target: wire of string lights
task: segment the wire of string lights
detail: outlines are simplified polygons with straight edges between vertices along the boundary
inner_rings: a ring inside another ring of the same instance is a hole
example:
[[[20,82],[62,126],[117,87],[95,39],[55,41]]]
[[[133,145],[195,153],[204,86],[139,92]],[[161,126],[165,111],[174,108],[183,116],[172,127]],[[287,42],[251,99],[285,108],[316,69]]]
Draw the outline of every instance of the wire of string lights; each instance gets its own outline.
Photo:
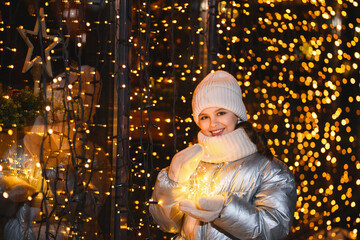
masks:
[[[130,119],[130,130],[132,162],[130,182],[130,189],[132,196],[130,202],[135,210],[129,227],[134,233],[134,237],[144,239],[161,237],[161,232],[151,218],[148,212],[148,204],[156,204],[150,200],[155,178],[161,167],[168,165],[172,155],[178,150],[192,143],[192,135],[187,132],[192,123],[188,106],[191,95],[191,89],[202,72],[199,55],[199,33],[203,33],[203,29],[200,25],[200,11],[201,1],[192,1],[191,3],[174,1],[145,2],[137,1],[133,10],[134,14],[133,47],[133,56],[138,56],[134,59],[132,71],[132,90],[131,94],[132,112]],[[181,46],[186,46],[186,51],[181,48]],[[191,83],[185,81],[190,77]],[[164,234],[171,237],[171,234]]]
[[[50,110],[45,112],[45,133],[41,144],[40,163],[42,167],[43,179],[48,189],[43,193],[44,197],[42,201],[40,215],[46,223],[45,235],[47,239],[55,239],[62,235],[75,236],[82,238],[92,238],[99,231],[96,216],[110,187],[109,162],[101,148],[90,142],[86,135],[89,134],[91,124],[101,86],[99,75],[94,68],[90,72],[90,78],[85,75],[86,68],[82,67],[82,48],[78,47],[75,54],[78,65],[69,66],[70,58],[63,58],[65,68],[65,72],[53,80],[50,87],[44,74],[43,79],[44,99],[49,99],[46,94],[51,94],[50,102],[44,104],[50,106]],[[84,5],[79,5],[78,9],[81,19],[85,18],[81,14],[84,10]],[[62,56],[69,56],[68,48],[62,48]],[[59,29],[68,29],[71,22],[67,21]],[[46,116],[48,111],[51,119]],[[49,140],[49,145],[44,143]],[[43,41],[40,36],[39,42]],[[58,13],[60,11],[58,3]],[[54,148],[55,143],[58,148]],[[63,42],[67,41],[63,38]]]
[[[139,123],[139,135],[137,139],[132,139],[131,150],[131,161],[130,166],[132,170],[129,179],[129,189],[130,187],[129,203],[130,207],[136,211],[131,214],[129,228],[132,232],[131,237],[136,239],[145,236],[151,236],[151,230],[149,227],[149,222],[150,216],[147,210],[147,203],[143,200],[152,193],[149,181],[150,173],[153,167],[152,161],[153,155],[153,150],[152,129],[158,127],[153,123],[152,110],[152,106],[150,93],[152,85],[150,81],[149,66],[150,61],[151,27],[150,1],[138,1],[134,1],[133,6],[134,11],[133,36],[135,41],[133,50],[135,55],[137,56],[135,64],[134,79],[136,79],[133,84],[133,94],[138,97],[139,101],[132,106],[134,110],[131,119],[136,119]],[[134,169],[138,170],[135,173]]]

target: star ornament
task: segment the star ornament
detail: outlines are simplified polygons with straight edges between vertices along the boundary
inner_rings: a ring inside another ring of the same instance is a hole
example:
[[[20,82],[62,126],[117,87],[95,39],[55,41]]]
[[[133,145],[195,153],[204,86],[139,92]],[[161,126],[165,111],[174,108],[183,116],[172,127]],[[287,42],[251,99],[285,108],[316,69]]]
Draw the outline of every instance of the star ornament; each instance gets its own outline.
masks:
[[[50,52],[55,46],[61,42],[61,39],[55,36],[48,35],[46,31],[46,27],[43,8],[40,8],[39,14],[33,31],[24,29],[21,27],[17,28],[18,31],[28,47],[27,55],[26,56],[24,65],[22,71],[24,73],[28,71],[35,63],[39,63],[43,64],[43,60],[42,60],[41,56],[37,56],[31,59],[33,54],[34,46],[29,39],[28,35],[38,36],[41,28],[42,39],[46,39],[52,42],[44,49],[45,63],[45,69],[48,76],[53,77],[51,63],[51,59]]]

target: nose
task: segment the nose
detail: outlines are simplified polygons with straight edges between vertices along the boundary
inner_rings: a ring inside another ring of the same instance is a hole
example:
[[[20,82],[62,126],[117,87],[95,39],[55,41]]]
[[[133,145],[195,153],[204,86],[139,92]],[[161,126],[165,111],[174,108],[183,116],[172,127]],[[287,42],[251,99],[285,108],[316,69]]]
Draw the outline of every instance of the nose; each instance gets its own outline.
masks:
[[[217,118],[215,117],[211,117],[210,120],[210,125],[211,127],[215,127],[217,122]]]

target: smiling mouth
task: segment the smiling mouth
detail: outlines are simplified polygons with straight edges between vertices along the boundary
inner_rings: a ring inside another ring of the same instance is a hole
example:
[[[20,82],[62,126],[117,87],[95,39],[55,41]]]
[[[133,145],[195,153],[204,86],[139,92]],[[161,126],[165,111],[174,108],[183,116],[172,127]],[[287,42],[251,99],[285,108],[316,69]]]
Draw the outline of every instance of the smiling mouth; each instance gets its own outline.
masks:
[[[214,136],[218,136],[222,134],[224,130],[225,129],[217,129],[219,130],[211,131],[210,131],[213,137]]]

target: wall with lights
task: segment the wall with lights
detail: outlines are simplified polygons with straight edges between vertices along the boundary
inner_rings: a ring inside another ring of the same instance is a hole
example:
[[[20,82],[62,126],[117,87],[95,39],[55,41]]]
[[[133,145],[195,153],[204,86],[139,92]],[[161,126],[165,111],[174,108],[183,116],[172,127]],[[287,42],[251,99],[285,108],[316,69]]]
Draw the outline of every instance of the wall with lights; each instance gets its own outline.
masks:
[[[360,19],[356,15],[359,1],[318,1],[314,0],[292,1],[192,1],[188,3],[157,1],[150,3],[138,1],[133,11],[137,20],[134,26],[133,51],[140,59],[132,70],[134,83],[131,98],[135,111],[132,116],[130,132],[131,140],[134,201],[130,201],[138,210],[136,214],[139,224],[132,227],[139,237],[152,235],[164,240],[172,236],[157,230],[157,224],[152,223],[147,210],[147,198],[135,194],[139,188],[149,198],[157,170],[169,165],[173,153],[192,143],[198,130],[191,118],[191,94],[195,86],[210,69],[225,69],[236,76],[242,88],[250,120],[257,129],[266,133],[272,151],[289,166],[296,178],[298,186],[298,203],[289,239],[331,239],[342,234],[351,239],[357,239],[360,220],[358,205],[359,199],[355,194],[359,189],[359,117],[360,113],[359,48]],[[139,131],[143,131],[142,142],[139,143]],[[148,115],[154,118],[151,122]],[[145,122],[139,123],[140,118]]]

